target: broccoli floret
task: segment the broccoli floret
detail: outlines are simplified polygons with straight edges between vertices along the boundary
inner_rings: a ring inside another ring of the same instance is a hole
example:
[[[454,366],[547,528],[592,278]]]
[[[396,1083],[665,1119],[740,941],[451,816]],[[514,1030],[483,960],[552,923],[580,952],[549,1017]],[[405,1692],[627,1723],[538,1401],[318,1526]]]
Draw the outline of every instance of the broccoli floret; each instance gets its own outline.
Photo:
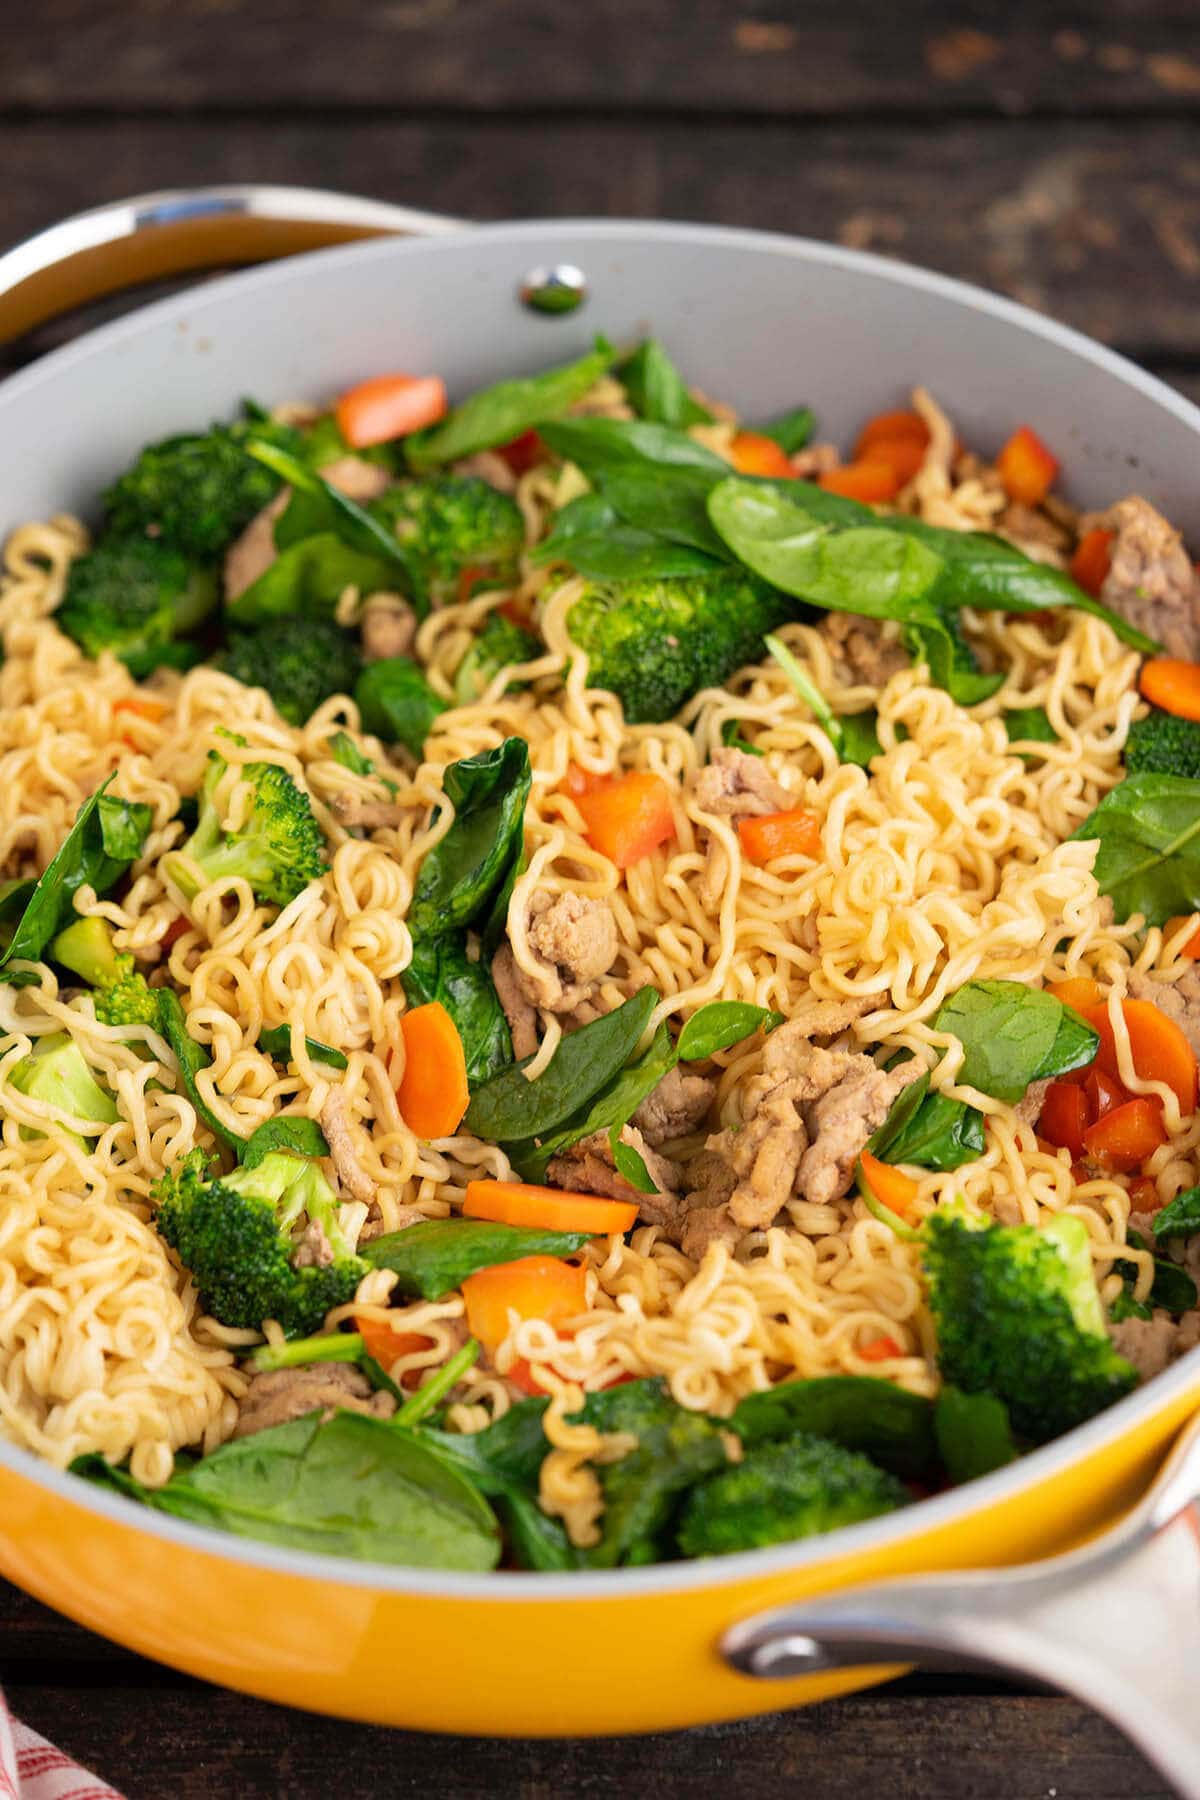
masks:
[[[468,596],[459,592],[469,570],[482,586],[503,586],[515,582],[524,536],[524,520],[514,501],[478,477],[439,476],[398,484],[370,503],[368,510],[394,531],[403,549],[415,600],[423,606],[445,604]]]
[[[314,1159],[273,1151],[252,1168],[241,1167],[226,1176],[208,1173],[208,1153],[196,1149],[154,1184],[157,1229],[195,1280],[207,1310],[225,1326],[255,1330],[267,1319],[276,1319],[290,1338],[316,1331],[331,1308],[349,1301],[369,1265],[359,1259],[338,1222],[336,1196]],[[296,1235],[303,1219],[321,1229],[335,1258],[328,1266],[294,1266],[297,1249]]]
[[[1147,716],[1134,722],[1131,726],[1125,749],[1126,766],[1129,773],[1161,773],[1200,781],[1200,721],[1183,718],[1154,708]]]
[[[355,638],[330,619],[303,616],[266,624],[253,629],[231,629],[221,667],[246,686],[266,688],[281,716],[294,725],[303,725],[322,702],[334,694],[352,692],[363,663]]]
[[[30,1098],[52,1106],[70,1116],[104,1127],[117,1121],[119,1113],[110,1095],[98,1085],[77,1045],[68,1033],[60,1032],[37,1040],[30,1054],[9,1073],[8,1084]]]
[[[1044,1227],[992,1225],[946,1212],[935,1212],[924,1227],[924,1267],[930,1286],[930,1306],[938,1329],[938,1358],[943,1379],[968,1393],[988,1392],[1006,1403],[1016,1433],[1039,1444],[1069,1430],[1120,1398],[1136,1384],[1136,1371],[1110,1345],[1092,1267],[1086,1227],[1072,1215],[1057,1216]]]
[[[801,1435],[751,1449],[740,1462],[703,1481],[687,1495],[678,1526],[678,1546],[689,1557],[728,1553],[816,1535],[890,1511],[907,1503],[909,1496],[902,1483],[861,1454],[824,1438]]]
[[[158,1029],[157,995],[136,969],[133,956],[114,949],[112,929],[103,919],[93,916],[79,919],[59,933],[50,946],[50,957],[82,978],[94,990],[93,1001],[97,1019],[109,1026],[148,1025]]]
[[[763,655],[762,637],[796,613],[796,603],[742,571],[731,568],[704,575],[659,579],[591,581],[569,612],[568,627],[572,639],[589,657],[588,684],[617,694],[629,723],[659,722],[673,716],[698,689],[723,682],[736,668]]]
[[[505,666],[531,661],[543,652],[541,641],[499,612],[489,613],[483,628],[459,665],[455,675],[455,696],[460,705],[469,704],[484,692],[495,675]],[[506,691],[513,691],[522,684],[512,681]]]
[[[105,492],[106,530],[119,535],[145,534],[204,563],[218,558],[257,513],[274,498],[283,485],[280,477],[245,452],[247,436],[268,437],[293,453],[302,454],[303,438],[299,432],[267,421],[249,421],[229,427],[217,425],[202,435],[179,435],[144,448],[134,465]]]
[[[323,838],[309,801],[286,770],[275,764],[255,762],[244,765],[239,773],[252,784],[252,798],[243,823],[233,831],[224,830],[213,796],[229,765],[216,751],[210,752],[206,774],[200,793],[197,829],[181,848],[183,854],[199,865],[208,883],[224,878],[241,877],[248,881],[259,901],[283,907],[324,872]],[[201,887],[174,856],[168,865],[171,877],[187,899],[192,899]]]
[[[147,537],[112,537],[71,563],[65,593],[56,615],[57,624],[91,659],[110,649],[121,658],[136,678],[165,663],[186,667],[196,654],[190,647],[175,641],[200,623],[216,604],[218,589],[215,571],[195,567],[183,553]]]

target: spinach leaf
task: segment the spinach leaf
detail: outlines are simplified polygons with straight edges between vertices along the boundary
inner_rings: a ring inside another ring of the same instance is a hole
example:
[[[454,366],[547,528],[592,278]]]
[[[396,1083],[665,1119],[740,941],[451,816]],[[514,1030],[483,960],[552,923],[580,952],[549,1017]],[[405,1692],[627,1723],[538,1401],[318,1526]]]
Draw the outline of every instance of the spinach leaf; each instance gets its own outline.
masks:
[[[392,657],[371,662],[364,667],[355,684],[354,699],[359,709],[363,729],[387,742],[400,742],[418,759],[436,719],[447,710],[447,703],[433,691],[418,664],[408,657]]]
[[[413,471],[422,472],[513,440],[527,431],[558,418],[586,394],[607,371],[613,360],[612,347],[598,339],[596,348],[582,358],[533,377],[506,381],[471,395],[436,424],[409,435],[403,443],[408,462]]]
[[[1071,835],[1077,840],[1100,840],[1094,869],[1101,892],[1110,896],[1119,921],[1141,913],[1149,925],[1161,925],[1170,917],[1200,909],[1200,780],[1148,772],[1130,775],[1106,794],[1090,817]]]
[[[904,630],[905,644],[914,662],[923,662],[928,666],[932,683],[944,689],[957,704],[966,707],[973,706],[990,697],[1004,684],[1004,671],[985,673],[979,670],[974,653],[963,635],[954,615],[929,603],[926,615],[910,619]]]
[[[840,749],[841,760],[868,770],[871,761],[884,752],[878,736],[878,715],[873,709],[861,713],[841,716],[840,722],[842,738]]]
[[[657,1194],[660,1190],[650,1173],[645,1160],[635,1146],[621,1142],[620,1134],[621,1124],[613,1124],[609,1131],[609,1150],[615,1171],[636,1191],[643,1194]]]
[[[1153,1221],[1153,1231],[1156,1242],[1175,1236],[1187,1236],[1200,1231],[1200,1185],[1180,1193],[1156,1214]]]
[[[478,925],[522,853],[524,818],[531,782],[528,746],[521,738],[508,738],[498,747],[447,766],[442,787],[456,815],[449,831],[423,858],[407,920],[413,938],[436,937],[469,924]]]
[[[486,1082],[512,1061],[511,1034],[485,959],[471,961],[463,932],[415,943],[409,967],[401,973],[407,1000],[414,1006],[438,1000],[452,1016],[463,1045],[469,1083]]]
[[[942,1388],[934,1407],[934,1431],[942,1463],[951,1482],[957,1485],[977,1478],[1016,1460],[1017,1454],[1006,1407],[998,1398],[987,1393],[967,1393],[949,1384]]]
[[[597,1468],[605,1502],[600,1543],[583,1555],[587,1567],[610,1568],[630,1561],[654,1560],[654,1548],[668,1524],[678,1497],[699,1479],[725,1466],[727,1460],[720,1422],[681,1407],[670,1398],[662,1381],[639,1380],[588,1395],[580,1417],[603,1432],[630,1432],[638,1438],[637,1447],[620,1460]]]
[[[986,1146],[983,1114],[939,1092],[930,1093],[927,1073],[900,1091],[884,1122],[868,1141],[867,1149],[884,1161],[950,1171],[981,1156]]]
[[[526,1181],[542,1182],[551,1159],[596,1132],[618,1133],[679,1058],[664,1023],[642,1056],[620,1068],[585,1106],[578,1109],[561,1125],[548,1135],[504,1143],[509,1159]],[[638,1188],[640,1183],[623,1169],[622,1173]],[[627,1156],[624,1160],[627,1169],[635,1167]],[[657,1191],[652,1184],[644,1192]]]
[[[395,585],[395,567],[376,556],[368,556],[342,542],[335,534],[326,531],[305,538],[283,550],[257,580],[226,604],[228,619],[237,624],[261,623],[300,614],[319,613],[332,614],[343,591],[351,585],[368,594]]]
[[[759,433],[773,440],[790,457],[807,445],[811,438],[816,422],[814,413],[807,407],[801,406],[789,410],[753,428]]]
[[[541,1422],[548,1402],[544,1399],[532,1399],[513,1406],[502,1418],[478,1433],[462,1434],[433,1429],[422,1430],[421,1437],[492,1499],[506,1527],[512,1551],[521,1567],[540,1572],[558,1572],[580,1568],[583,1555],[571,1545],[562,1523],[542,1512],[536,1496],[540,1466],[548,1449]]]
[[[148,1490],[95,1455],[75,1460],[73,1472],[143,1501],[155,1509],[242,1536],[319,1553],[413,1567],[489,1570],[500,1560],[500,1532],[490,1507],[467,1478],[413,1433],[395,1429],[378,1419],[343,1411],[324,1421],[317,1413],[229,1442],[199,1460],[179,1464],[166,1486]]]
[[[824,1437],[862,1453],[899,1476],[918,1477],[928,1473],[934,1462],[932,1403],[878,1377],[829,1376],[791,1381],[743,1397],[726,1423],[747,1446],[804,1433]]]
[[[1161,1308],[1176,1316],[1196,1307],[1198,1298],[1197,1284],[1184,1267],[1169,1259],[1155,1256],[1151,1289],[1148,1296],[1149,1308]],[[1137,1276],[1137,1266],[1125,1259],[1117,1259],[1113,1265],[1114,1271],[1120,1275],[1125,1283],[1125,1293],[1132,1303],[1132,1292]],[[1151,1246],[1140,1233],[1135,1230],[1127,1232],[1127,1242],[1137,1250],[1150,1250]],[[1133,1302],[1135,1310],[1139,1303]]]
[[[957,1080],[999,1100],[1013,1103],[1021,1098],[1030,1084],[1092,1063],[1099,1045],[1099,1034],[1072,1010],[1046,992],[1013,981],[988,979],[968,982],[942,1005],[933,1022],[935,1029],[960,1039],[966,1054]]]
[[[820,607],[884,619],[936,618],[927,603],[944,567],[942,559],[921,543],[890,530],[881,523],[837,529],[771,486],[732,476],[717,483],[708,495],[707,510],[716,531],[741,562],[779,589]]]
[[[12,970],[9,966],[15,960],[38,961],[53,937],[74,917],[74,896],[82,886],[89,885],[101,896],[110,891],[140,853],[152,821],[152,811],[147,805],[110,798],[105,791],[114,777],[110,776],[81,806],[72,827],[45,871],[34,884],[16,883],[4,895],[5,916],[10,919],[24,900],[23,910],[0,957],[0,979],[14,986],[27,985],[37,979],[32,973]]]
[[[678,428],[713,422],[714,415],[690,394],[679,372],[658,340],[650,338],[643,341],[618,370],[628,401],[640,418]]]
[[[542,1136],[568,1120],[620,1071],[639,1042],[660,995],[653,987],[645,987],[615,1010],[563,1038],[542,1073],[531,1082],[522,1071],[531,1057],[506,1069],[476,1089],[464,1119],[465,1130],[489,1141],[507,1143]]]
[[[256,1045],[263,1053],[285,1066],[290,1065],[292,1035],[290,1025],[281,1025],[273,1028],[264,1028],[259,1035]],[[341,1051],[305,1036],[304,1041],[306,1052],[310,1059],[343,1070],[348,1068],[348,1059]]]
[[[600,494],[592,492],[568,503],[555,517],[552,531],[529,555],[534,564],[562,561],[589,578],[626,580],[655,579],[707,573],[720,565],[714,557],[686,543],[675,542],[657,533],[622,523],[610,501]]]
[[[206,1049],[190,1037],[182,1004],[174,990],[163,987],[156,990],[159,1028],[177,1061],[184,1089],[200,1120],[219,1140],[235,1150],[240,1157],[245,1152],[247,1140],[224,1125],[200,1094],[196,1079],[199,1073],[212,1065]]]
[[[1044,708],[1032,706],[1023,708],[1010,709],[1004,715],[1004,722],[1009,741],[1014,743],[1023,742],[1054,743],[1058,741],[1058,736]]]
[[[567,1257],[584,1247],[591,1234],[531,1229],[462,1218],[426,1221],[366,1242],[359,1254],[373,1266],[390,1269],[397,1274],[397,1291],[404,1296],[435,1300],[459,1287],[464,1279],[477,1271],[532,1255]]]
[[[702,1006],[687,1020],[679,1034],[676,1046],[678,1059],[682,1061],[700,1061],[743,1040],[761,1027],[768,1033],[783,1021],[783,1015],[770,1009],[739,1001],[715,1001]]]
[[[311,1117],[273,1117],[256,1128],[245,1142],[240,1158],[247,1169],[256,1168],[270,1153],[285,1152],[308,1158],[328,1156],[329,1146],[318,1122]]]
[[[403,550],[395,534],[368,511],[313,469],[278,445],[265,440],[251,438],[246,445],[247,452],[288,482],[296,493],[312,500],[309,516],[312,524],[332,532],[350,548],[368,557],[379,559],[393,571],[406,571],[407,565]]]
[[[359,748],[349,733],[339,729],[328,741],[328,748],[331,756],[339,765],[358,775],[365,777],[375,775],[375,765]]]
[[[578,466],[591,482],[619,472],[641,476],[648,480],[660,467],[706,470],[715,481],[728,474],[729,464],[685,433],[661,423],[589,417],[560,420],[544,426],[539,434],[555,453]]]

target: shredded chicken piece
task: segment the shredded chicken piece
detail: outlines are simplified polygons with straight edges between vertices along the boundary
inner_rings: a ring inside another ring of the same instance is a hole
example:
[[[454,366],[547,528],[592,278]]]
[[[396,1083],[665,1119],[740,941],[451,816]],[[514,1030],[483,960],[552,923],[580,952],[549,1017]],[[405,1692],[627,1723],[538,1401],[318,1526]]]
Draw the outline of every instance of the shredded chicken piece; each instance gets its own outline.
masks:
[[[595,984],[609,971],[620,947],[614,913],[606,901],[569,892],[555,894],[539,888],[529,902],[525,939],[535,965],[533,969],[514,963],[522,994],[532,1004],[555,1012],[571,1010],[590,997]]]
[[[359,828],[371,831],[398,827],[406,815],[406,807],[394,801],[382,801],[348,788],[336,793],[330,802],[330,808],[338,822],[348,829]]]
[[[363,658],[367,663],[409,655],[416,634],[417,622],[413,607],[401,596],[387,591],[372,594],[365,602],[361,622],[361,646]]]
[[[414,1225],[427,1223],[427,1216],[417,1208],[405,1206],[396,1208],[393,1222],[389,1225],[385,1221],[376,1203],[357,1236],[359,1246],[388,1233],[404,1230]]]
[[[1176,1319],[1163,1309],[1154,1309],[1151,1319],[1128,1318],[1109,1324],[1109,1335],[1117,1352],[1134,1365],[1143,1381],[1155,1376],[1200,1342],[1200,1310],[1189,1310]]]
[[[460,476],[477,476],[488,482],[491,486],[506,494],[516,493],[517,477],[508,462],[495,451],[485,450],[459,460],[451,465],[451,473]]]
[[[733,747],[722,747],[714,750],[711,761],[692,775],[688,783],[689,790],[698,807],[714,815],[734,819],[765,815],[789,809],[795,805],[797,797],[768,774],[762,759]]]
[[[383,1419],[391,1416],[397,1407],[394,1397],[385,1391],[374,1392],[365,1374],[351,1364],[331,1362],[273,1371],[254,1376],[241,1402],[233,1438],[243,1438],[318,1411],[327,1419],[340,1409]]]
[[[332,1087],[326,1099],[321,1116],[321,1121],[339,1183],[354,1199],[369,1204],[373,1202],[375,1195],[374,1183],[358,1158],[347,1116],[345,1097],[341,1087]]]
[[[297,1269],[305,1267],[330,1267],[335,1259],[333,1248],[320,1221],[313,1220],[308,1223],[291,1258],[292,1266]]]
[[[1021,1100],[1015,1105],[1014,1110],[1018,1118],[1027,1125],[1035,1126],[1040,1117],[1048,1090],[1052,1083],[1052,1078],[1046,1078],[1030,1084]]]
[[[546,1175],[550,1185],[637,1203],[644,1217],[651,1217],[657,1200],[661,1212],[671,1211],[671,1200],[677,1197],[681,1179],[679,1167],[652,1149],[637,1127],[627,1124],[621,1130],[620,1141],[637,1151],[658,1191],[655,1196],[644,1195],[618,1173],[613,1162],[607,1131],[592,1133],[549,1162]]]
[[[898,628],[891,622],[835,612],[826,614],[819,623],[818,629],[829,650],[841,679],[850,686],[883,687],[894,674],[908,666],[909,657],[898,637]]]
[[[519,1061],[535,1052],[538,1044],[538,1010],[527,998],[510,944],[505,940],[496,952],[491,965],[492,979],[510,1030],[514,1057]]]
[[[274,525],[291,500],[291,490],[285,487],[248,524],[226,552],[223,571],[224,591],[227,600],[234,600],[255,583],[273,564],[278,554],[274,536]]]
[[[1163,644],[1166,656],[1200,661],[1200,583],[1178,531],[1142,497],[1134,495],[1123,499],[1105,513],[1080,520],[1080,533],[1095,525],[1116,532],[1108,573],[1099,597],[1132,624]]]
[[[842,466],[841,452],[837,445],[830,443],[819,443],[809,445],[794,453],[790,459],[795,475],[801,479],[812,480],[823,474],[832,472]]]
[[[717,1083],[713,1078],[684,1070],[676,1066],[669,1071],[636,1110],[632,1121],[651,1145],[656,1147],[693,1132],[704,1122],[716,1097]]]
[[[741,1229],[731,1217],[729,1203],[737,1181],[734,1171],[725,1157],[718,1152],[706,1148],[688,1163],[686,1174],[688,1190],[684,1198],[681,1221],[660,1221],[681,1225],[680,1246],[686,1255],[700,1261],[711,1242],[720,1242],[732,1250],[742,1235]]]
[[[322,466],[320,473],[329,483],[347,497],[360,503],[366,503],[379,497],[391,484],[391,476],[386,468],[354,455],[346,455]]]

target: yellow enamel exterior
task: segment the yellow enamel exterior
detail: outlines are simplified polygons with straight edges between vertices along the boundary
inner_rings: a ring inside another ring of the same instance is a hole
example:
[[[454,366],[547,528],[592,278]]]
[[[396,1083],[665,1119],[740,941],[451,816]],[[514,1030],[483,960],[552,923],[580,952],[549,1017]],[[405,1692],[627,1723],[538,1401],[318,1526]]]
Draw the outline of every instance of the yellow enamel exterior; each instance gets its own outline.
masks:
[[[1138,1497],[1180,1426],[1200,1405],[1200,1370],[1161,1384],[1117,1408],[1122,1429],[1081,1434],[1079,1454],[1023,1465],[999,1501],[972,1505],[970,1488],[886,1521],[856,1531],[848,1550],[796,1546],[796,1564],[768,1556],[738,1560],[742,1573],[718,1562],[598,1577],[563,1579],[518,1577],[419,1579],[406,1591],[403,1571],[380,1583],[347,1563],[345,1580],[298,1573],[305,1560],[272,1552],[256,1563],[254,1545],[224,1556],[218,1536],[200,1534],[57,1477],[48,1482],[28,1465],[0,1464],[0,1571],[30,1593],[111,1639],[198,1676],[282,1703],[384,1724],[459,1733],[545,1735],[627,1732],[686,1726],[815,1702],[885,1679],[897,1670],[875,1668],[776,1682],[756,1682],[730,1671],[716,1650],[725,1629],[761,1610],[866,1581],[938,1569],[997,1566],[1064,1550],[1100,1530]]]

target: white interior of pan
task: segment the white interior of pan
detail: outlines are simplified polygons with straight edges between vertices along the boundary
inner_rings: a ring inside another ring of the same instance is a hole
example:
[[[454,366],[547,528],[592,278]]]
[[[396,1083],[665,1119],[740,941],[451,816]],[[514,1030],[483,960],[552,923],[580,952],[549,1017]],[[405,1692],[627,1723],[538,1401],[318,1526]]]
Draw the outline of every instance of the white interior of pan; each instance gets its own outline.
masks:
[[[767,234],[675,224],[563,221],[479,227],[457,236],[362,243],[231,276],[144,309],[59,351],[0,386],[0,521],[2,527],[69,508],[90,516],[103,485],[149,440],[235,414],[242,400],[323,399],[371,372],[441,372],[454,394],[577,355],[598,331],[620,344],[653,332],[664,340],[688,378],[753,421],[802,402],[815,407],[821,435],[845,443],[866,415],[901,402],[918,382],[935,391],[966,442],[986,453],[1023,422],[1034,426],[1065,464],[1065,490],[1076,502],[1095,507],[1139,489],[1195,539],[1200,539],[1200,409],[1113,353],[1052,321],[963,284],[863,254]],[[585,1588],[627,1592],[729,1582],[887,1541],[985,1505],[1078,1458],[1196,1382],[1196,1351],[1174,1370],[1062,1441],[972,1486],[827,1538],[696,1564],[576,1576],[473,1576],[379,1567],[289,1553],[169,1519],[60,1475],[24,1452],[0,1445],[0,1462],[93,1510],[230,1558],[370,1586],[488,1598],[567,1598]],[[534,268],[561,261],[578,265],[588,282],[588,302],[574,314],[548,318],[520,304],[519,286]]]

